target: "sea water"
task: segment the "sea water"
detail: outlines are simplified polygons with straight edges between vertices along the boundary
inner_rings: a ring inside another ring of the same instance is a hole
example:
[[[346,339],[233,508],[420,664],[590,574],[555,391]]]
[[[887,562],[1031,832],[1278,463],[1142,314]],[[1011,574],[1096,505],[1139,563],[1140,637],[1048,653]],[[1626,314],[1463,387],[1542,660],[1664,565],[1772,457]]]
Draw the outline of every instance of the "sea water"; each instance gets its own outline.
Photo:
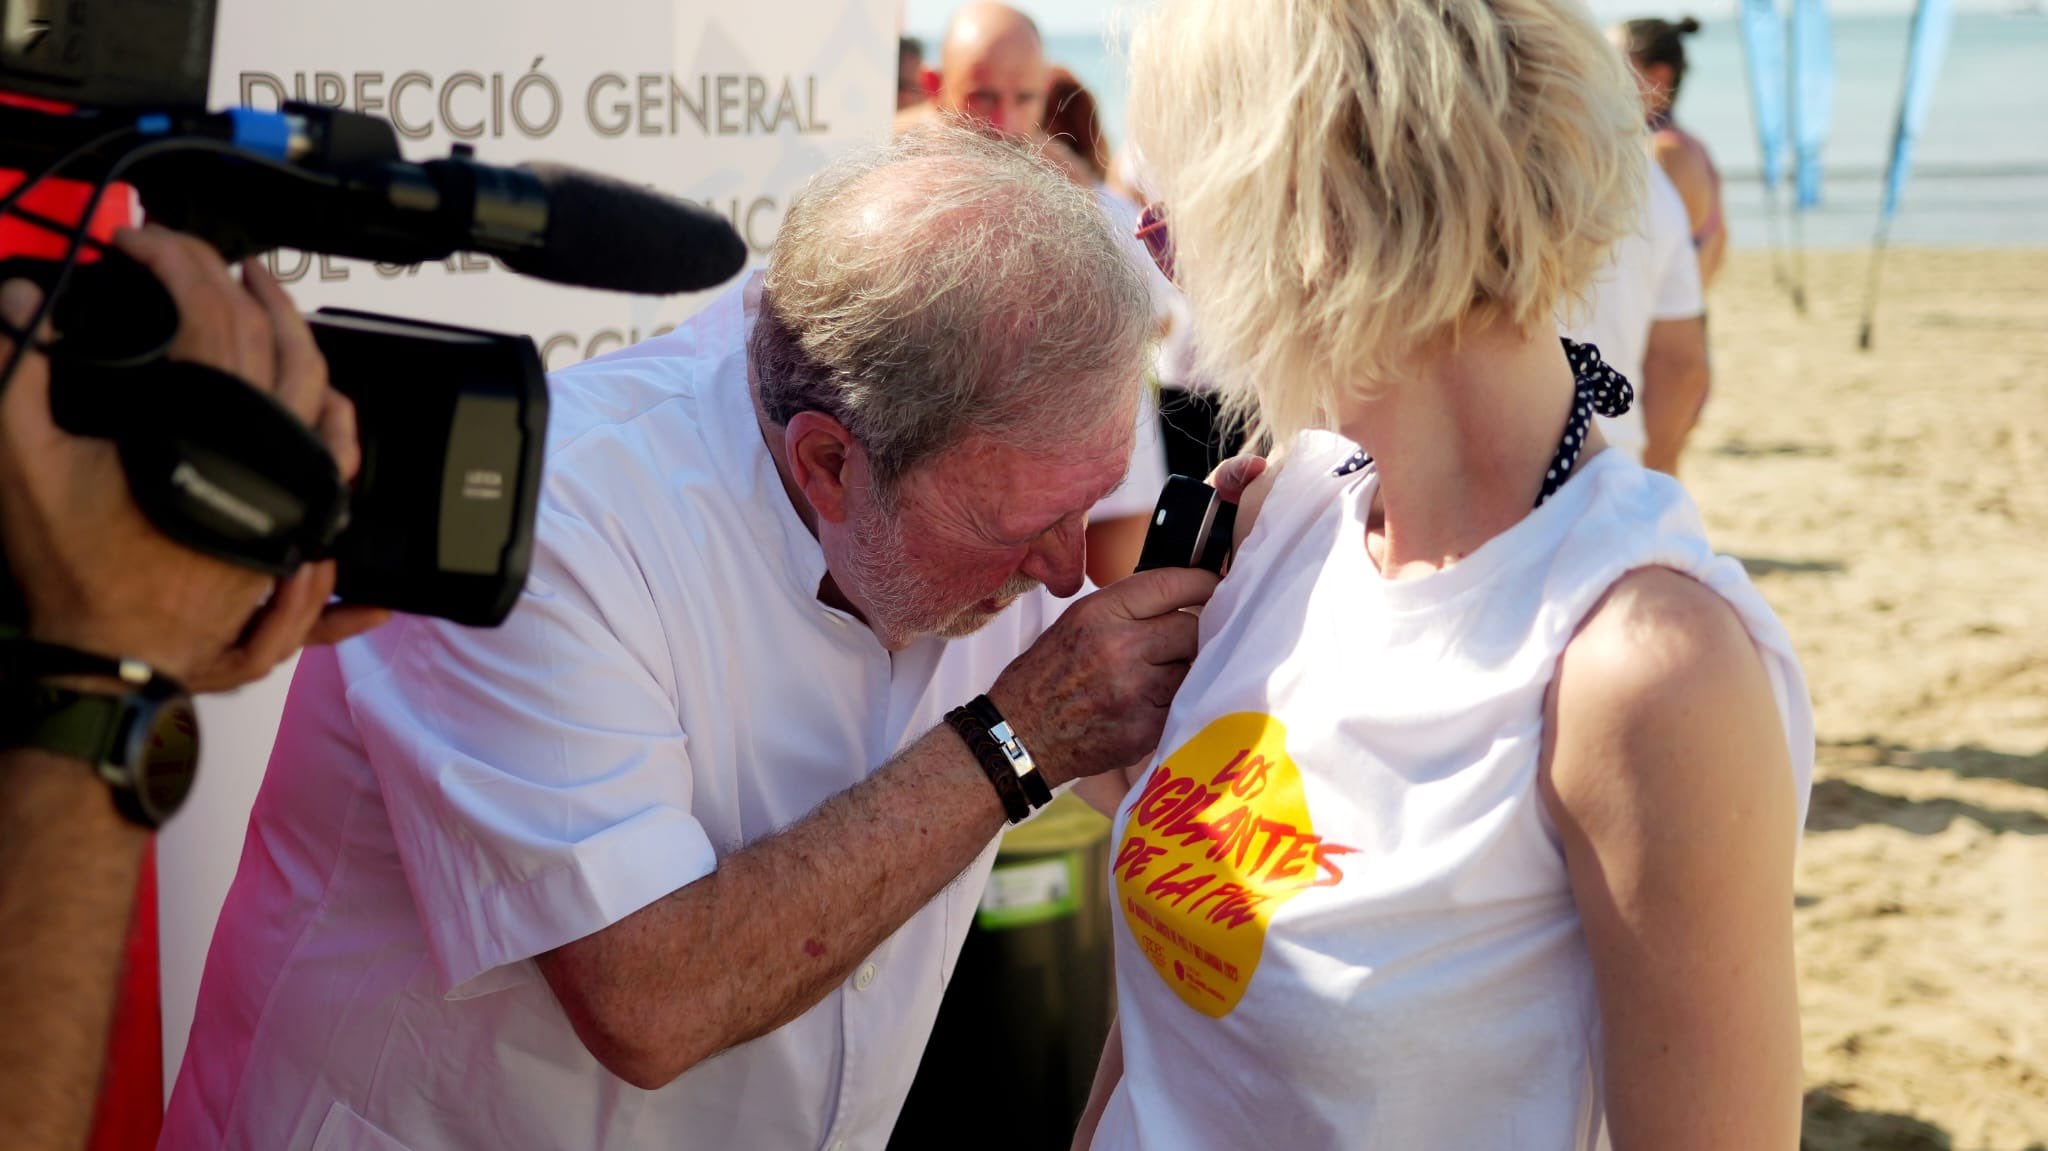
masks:
[[[1959,12],[1892,235],[1893,244],[1961,247],[2048,246],[2048,18],[2035,9]],[[1837,82],[1833,130],[1823,153],[1823,202],[1795,222],[1808,247],[1857,247],[1868,243],[1874,227],[1903,82],[1910,13],[1838,13],[1833,22]],[[1726,179],[1726,211],[1734,244],[1761,247],[1771,241],[1773,219],[1759,181],[1760,162],[1739,34],[1732,18],[1704,19],[1702,32],[1686,41],[1691,64],[1676,109],[1678,121],[1704,140]],[[1104,34],[1069,34],[1048,36],[1048,57],[1072,70],[1096,96],[1113,141],[1125,140],[1125,60]],[[1776,202],[1775,227],[1789,241],[1793,226],[1789,190],[1781,183]]]

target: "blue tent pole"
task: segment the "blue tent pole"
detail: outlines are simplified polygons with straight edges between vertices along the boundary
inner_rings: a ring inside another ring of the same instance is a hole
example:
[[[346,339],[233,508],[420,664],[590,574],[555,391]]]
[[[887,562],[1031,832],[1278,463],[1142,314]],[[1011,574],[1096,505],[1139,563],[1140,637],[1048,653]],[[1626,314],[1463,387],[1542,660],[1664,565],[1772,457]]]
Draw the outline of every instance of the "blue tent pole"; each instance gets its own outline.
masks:
[[[1830,28],[1825,0],[1792,0],[1790,47],[1791,75],[1788,100],[1795,167],[1795,257],[1797,261],[1794,306],[1805,312],[1805,258],[1803,230],[1803,214],[1821,202],[1822,169],[1820,153],[1831,128],[1835,77]]]
[[[1781,287],[1790,286],[1784,260],[1783,239],[1777,191],[1782,172],[1782,161],[1785,143],[1787,78],[1783,21],[1776,9],[1776,0],[1741,0],[1738,17],[1760,160],[1759,172],[1772,254],[1773,281]]]
[[[1803,316],[1807,312],[1806,289],[1806,265],[1803,227],[1804,213],[1795,209],[1792,216],[1793,252],[1793,269],[1790,287],[1792,300],[1796,311]]]
[[[1779,216],[1778,196],[1775,188],[1767,186],[1763,191],[1764,203],[1769,240],[1772,251],[1772,271],[1774,283],[1780,288],[1790,288],[1790,278],[1784,264],[1783,237],[1783,226]]]
[[[1915,143],[1925,123],[1941,62],[1945,55],[1954,14],[1953,0],[1919,0],[1914,16],[1907,55],[1905,75],[1884,192],[1873,238],[1873,249],[1858,347],[1867,351],[1871,347],[1882,262],[1892,224],[1910,168]]]
[[[1791,140],[1791,159],[1793,192],[1791,214],[1792,250],[1790,279],[1788,285],[1795,311],[1803,316],[1806,312],[1803,225],[1804,206],[1800,202],[1800,189],[1804,186],[1806,157],[1798,145],[1802,126],[1802,96],[1800,66],[1800,21],[1797,14],[1798,0],[1792,0],[1793,8],[1786,16],[1788,48],[1786,53],[1787,127]]]

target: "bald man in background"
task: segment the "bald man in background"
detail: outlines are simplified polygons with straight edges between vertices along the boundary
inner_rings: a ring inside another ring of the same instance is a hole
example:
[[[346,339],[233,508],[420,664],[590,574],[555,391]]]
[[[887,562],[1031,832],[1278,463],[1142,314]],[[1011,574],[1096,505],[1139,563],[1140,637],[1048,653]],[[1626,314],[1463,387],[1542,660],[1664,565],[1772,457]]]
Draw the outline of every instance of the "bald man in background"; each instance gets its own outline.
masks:
[[[923,71],[922,84],[930,100],[899,112],[894,125],[898,132],[948,116],[963,119],[984,132],[1029,143],[1078,184],[1094,192],[1153,296],[1155,321],[1163,328],[1170,314],[1172,289],[1135,240],[1135,209],[1126,211],[1066,142],[1045,133],[1050,73],[1039,28],[1027,14],[1004,3],[976,2],[955,11],[939,50],[939,69]],[[1088,575],[1100,585],[1129,574],[1135,565],[1156,499],[1167,475],[1164,448],[1158,434],[1157,409],[1148,389],[1126,483],[1092,510],[1087,535]]]
[[[929,100],[897,115],[897,132],[948,114],[966,117],[985,130],[1039,144],[1051,160],[1077,175],[1077,182],[1089,183],[1085,168],[1069,148],[1044,133],[1048,76],[1042,37],[1033,19],[1017,9],[1001,3],[980,2],[965,5],[954,13],[940,47],[938,70],[924,69],[921,80]]]

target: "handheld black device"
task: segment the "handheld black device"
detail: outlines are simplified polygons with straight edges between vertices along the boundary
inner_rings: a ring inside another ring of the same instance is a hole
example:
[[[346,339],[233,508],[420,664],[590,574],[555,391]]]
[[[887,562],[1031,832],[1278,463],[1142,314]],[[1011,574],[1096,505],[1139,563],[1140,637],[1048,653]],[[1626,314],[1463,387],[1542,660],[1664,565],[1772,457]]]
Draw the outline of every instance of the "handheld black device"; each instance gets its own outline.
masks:
[[[1221,498],[1217,490],[1202,482],[1182,475],[1171,476],[1161,492],[1135,570],[1143,571],[1161,567],[1194,567],[1220,575],[1231,548],[1237,505]]]

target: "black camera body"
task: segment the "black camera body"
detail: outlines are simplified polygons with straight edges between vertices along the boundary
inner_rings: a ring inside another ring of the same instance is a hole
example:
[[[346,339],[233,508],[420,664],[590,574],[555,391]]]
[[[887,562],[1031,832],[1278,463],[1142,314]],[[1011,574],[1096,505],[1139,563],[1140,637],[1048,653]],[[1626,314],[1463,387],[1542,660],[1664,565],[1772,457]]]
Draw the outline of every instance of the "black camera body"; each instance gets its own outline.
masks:
[[[548,395],[541,360],[530,338],[325,307],[308,318],[332,376],[356,405],[362,458],[348,524],[334,543],[340,597],[486,627],[502,621],[516,603],[532,556],[534,519],[546,442]]]
[[[207,101],[216,4],[211,0],[0,0],[0,88],[40,99],[84,106],[165,105],[203,106]]]
[[[363,467],[346,486],[324,446],[291,412],[231,376],[165,358],[179,323],[171,298],[148,272],[88,234],[104,197],[131,186],[151,219],[206,240],[230,260],[279,247],[396,263],[418,263],[466,250],[493,254],[510,270],[564,284],[655,294],[700,290],[728,280],[744,263],[747,249],[729,223],[701,208],[625,182],[543,163],[507,169],[479,163],[461,144],[445,160],[405,162],[390,121],[333,108],[289,103],[278,112],[204,109],[215,13],[213,0],[0,0],[0,167],[23,175],[0,185],[0,220],[33,228],[36,252],[0,250],[0,277],[26,276],[42,284],[58,338],[50,348],[53,418],[70,432],[114,441],[136,503],[157,528],[182,545],[279,576],[308,561],[335,557],[341,598],[488,627],[501,622],[519,597],[530,561],[549,406],[540,358],[530,338],[329,308],[310,318],[333,386],[354,401]],[[70,181],[84,205],[70,220],[24,206],[25,193]],[[2,389],[21,352],[0,370]]]
[[[310,319],[333,386],[355,403],[362,467],[345,487],[322,443],[277,403],[228,376],[161,358],[179,324],[174,307],[151,276],[114,252],[78,268],[14,256],[0,260],[0,272],[37,279],[53,295],[59,342],[51,349],[53,417],[69,431],[116,442],[131,491],[151,523],[194,550],[280,575],[311,559],[335,558],[341,598],[488,627],[502,621],[516,601],[528,569],[546,432],[547,392],[538,352],[530,339],[360,312],[324,310]],[[215,0],[0,0],[0,89],[76,109],[76,127],[52,113],[11,110],[0,165],[29,172],[108,120],[119,122],[140,108],[204,110],[215,21]],[[295,178],[217,153],[165,156],[129,172],[152,216],[208,239],[230,259],[267,246],[246,227],[257,206],[282,216],[294,210]],[[378,160],[399,160],[389,126],[343,114],[344,149]],[[338,226],[313,198],[325,185],[309,179],[303,226],[315,246]],[[82,160],[83,175],[106,176],[121,154],[112,149]]]

